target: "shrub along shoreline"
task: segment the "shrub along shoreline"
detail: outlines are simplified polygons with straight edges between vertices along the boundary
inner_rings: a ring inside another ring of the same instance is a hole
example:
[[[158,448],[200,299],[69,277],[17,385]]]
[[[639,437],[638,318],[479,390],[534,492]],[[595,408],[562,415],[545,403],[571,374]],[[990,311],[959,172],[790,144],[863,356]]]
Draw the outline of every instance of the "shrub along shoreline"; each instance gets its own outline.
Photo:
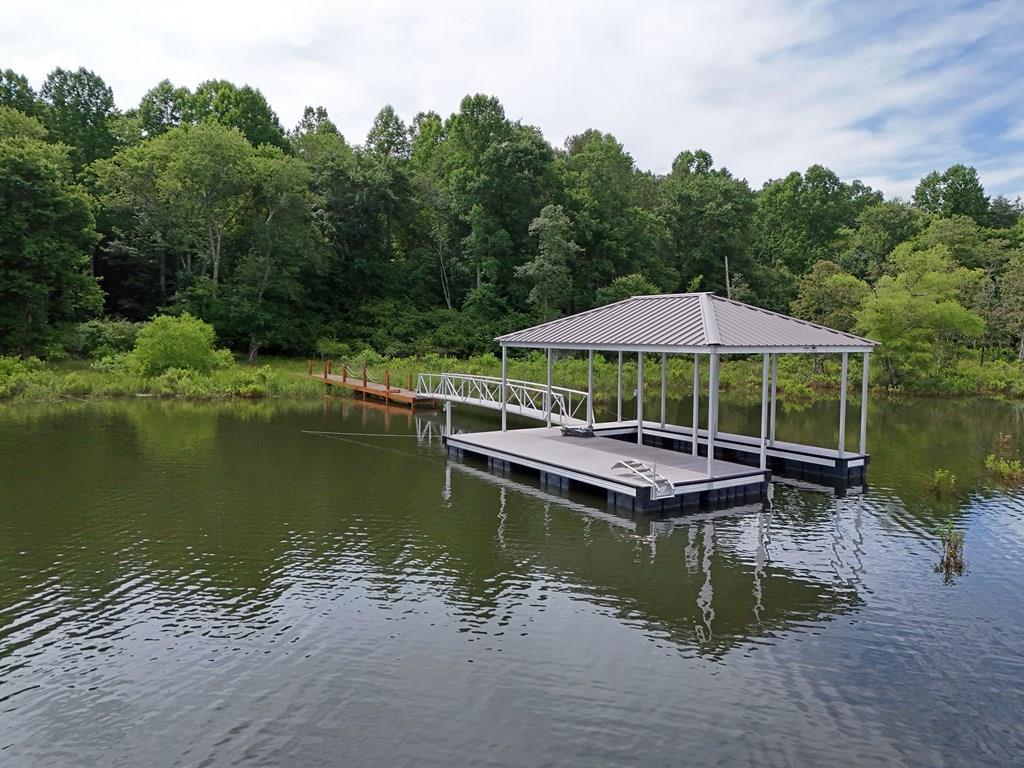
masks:
[[[167,367],[158,371],[147,371],[126,361],[124,354],[107,356],[91,362],[77,359],[51,362],[36,359],[0,358],[0,401],[54,402],[59,400],[148,396],[196,400],[276,398],[316,399],[325,396],[324,384],[306,376],[307,360],[295,358],[264,357],[259,365],[249,365],[221,351],[216,364],[203,371],[187,367]],[[499,377],[500,359],[492,354],[461,358],[433,355],[387,358],[370,351],[331,361],[336,374],[344,363],[357,375],[363,366],[379,381],[387,370],[394,384],[405,386],[410,375],[433,372],[456,372]],[[946,388],[918,391],[872,387],[872,396],[924,395],[1024,397],[1024,369],[1015,363],[962,361],[950,370]],[[780,356],[778,370],[778,387],[783,399],[795,403],[835,398],[839,391],[840,363],[837,357]],[[721,389],[740,399],[760,397],[761,365],[760,356],[723,358],[720,377]],[[556,359],[553,379],[558,385],[585,390],[587,385],[587,363],[585,355]],[[594,373],[595,398],[601,401],[614,400],[617,380],[615,355],[596,355]],[[547,377],[545,355],[537,352],[509,358],[509,378],[541,382]],[[692,392],[692,360],[686,357],[669,358],[667,376],[670,397],[686,397]],[[650,356],[645,367],[645,393],[654,397],[660,385],[660,365],[656,356]],[[623,394],[630,400],[636,384],[636,358],[628,358],[623,365]],[[860,385],[860,357],[851,355],[849,371],[850,398],[857,399]],[[323,369],[322,359],[313,361],[314,375]],[[706,386],[707,362],[702,360],[702,381]]]
[[[0,400],[55,401],[67,398],[142,396],[175,397],[195,400],[278,397],[311,398],[323,397],[325,386],[307,375],[307,361],[293,358],[265,358],[262,365],[241,364],[229,350],[216,348],[213,326],[188,314],[158,316],[144,325],[113,321],[90,321],[78,327],[73,348],[77,358],[45,361],[0,356]],[[419,373],[454,372],[499,377],[501,360],[492,353],[462,358],[434,354],[386,358],[367,348],[353,355],[347,346],[321,349],[321,359],[313,363],[314,373],[323,369],[324,357],[332,360],[335,373],[346,364],[356,377],[364,366],[377,381],[389,373],[394,384],[405,385]],[[967,357],[950,364],[932,388],[906,394],[985,395],[1024,397],[1024,364]],[[836,397],[840,384],[840,356],[780,355],[777,382],[783,397],[792,404]],[[760,398],[762,363],[760,354],[739,357],[723,356],[719,385],[734,397]],[[546,381],[547,357],[540,351],[514,351],[509,360],[509,378],[538,382]],[[586,390],[588,367],[586,355],[563,353],[555,359],[554,379],[557,385]],[[617,354],[596,354],[594,369],[595,399],[605,402],[614,398],[617,386]],[[690,356],[668,357],[667,380],[670,396],[687,397],[692,393],[693,362]],[[660,390],[660,366],[657,356],[651,355],[646,369],[645,392],[649,398]],[[623,364],[623,395],[631,400],[636,386],[636,357],[629,354]],[[852,397],[856,397],[861,375],[861,355],[850,355],[849,376]],[[899,395],[903,390],[875,387],[873,391]],[[706,361],[702,361],[703,378],[708,374]]]

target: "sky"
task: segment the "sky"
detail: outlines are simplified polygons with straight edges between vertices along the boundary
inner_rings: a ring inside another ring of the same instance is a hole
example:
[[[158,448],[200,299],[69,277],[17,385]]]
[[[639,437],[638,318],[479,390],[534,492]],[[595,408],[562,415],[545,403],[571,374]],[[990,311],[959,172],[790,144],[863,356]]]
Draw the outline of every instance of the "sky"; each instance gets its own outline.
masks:
[[[960,162],[976,167],[989,194],[1024,195],[1024,1],[960,2],[732,0],[710,2],[514,0],[383,2],[192,2],[13,2],[0,0],[0,66],[24,73],[37,89],[51,69],[87,67],[106,79],[121,109],[133,107],[147,90],[164,78],[192,88],[205,79],[222,78],[262,89],[286,128],[295,126],[305,105],[323,105],[350,142],[361,143],[378,109],[390,103],[406,121],[425,109],[448,116],[467,92],[497,95],[510,117],[539,127],[552,145],[591,127],[614,134],[642,169],[665,173],[680,150],[701,148],[754,186],[820,162],[847,180],[858,178],[890,196],[909,197],[921,175]]]

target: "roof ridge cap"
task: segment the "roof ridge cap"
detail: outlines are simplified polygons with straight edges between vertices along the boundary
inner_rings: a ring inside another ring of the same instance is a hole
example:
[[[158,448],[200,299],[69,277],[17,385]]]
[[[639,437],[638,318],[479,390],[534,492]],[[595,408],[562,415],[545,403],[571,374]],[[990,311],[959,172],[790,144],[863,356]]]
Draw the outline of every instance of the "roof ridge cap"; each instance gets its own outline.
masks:
[[[721,341],[716,317],[712,300],[712,294],[706,292],[698,294],[707,345],[719,345]]]

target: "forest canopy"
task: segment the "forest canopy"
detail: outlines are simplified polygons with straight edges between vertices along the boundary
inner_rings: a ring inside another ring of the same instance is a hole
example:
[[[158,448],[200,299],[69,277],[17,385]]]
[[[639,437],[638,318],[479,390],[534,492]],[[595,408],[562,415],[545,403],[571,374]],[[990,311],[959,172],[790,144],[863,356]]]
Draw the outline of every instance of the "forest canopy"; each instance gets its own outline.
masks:
[[[11,69],[0,75],[0,354],[57,355],[77,325],[98,317],[140,322],[159,314],[189,314],[214,326],[218,342],[255,358],[262,351],[305,356],[326,340],[392,355],[427,353],[466,355],[489,351],[500,332],[637,293],[707,290],[882,340],[880,377],[887,383],[925,386],[951,359],[969,354],[983,359],[1024,357],[1024,228],[1021,201],[987,196],[975,169],[959,164],[925,174],[909,201],[898,200],[817,164],[754,188],[701,148],[681,148],[667,175],[641,170],[614,135],[588,128],[555,147],[535,127],[509,117],[495,96],[467,95],[452,115],[423,112],[405,121],[388,105],[379,110],[365,137],[343,137],[322,106],[308,106],[298,124],[286,130],[259,89],[212,78],[193,89],[162,80],[131,109],[118,110],[111,88],[93,71],[55,69],[37,89]]]

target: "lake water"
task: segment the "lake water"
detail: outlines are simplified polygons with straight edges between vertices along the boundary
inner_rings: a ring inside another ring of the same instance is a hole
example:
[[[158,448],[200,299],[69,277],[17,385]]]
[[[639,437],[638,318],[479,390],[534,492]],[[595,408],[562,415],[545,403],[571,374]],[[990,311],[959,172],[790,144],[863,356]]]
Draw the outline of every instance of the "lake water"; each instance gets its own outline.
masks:
[[[0,410],[0,766],[297,766],[1022,765],[1024,757],[1024,494],[999,488],[983,471],[984,457],[999,445],[1014,454],[1024,423],[1021,406],[979,399],[878,401],[870,408],[870,487],[847,495],[774,483],[771,509],[749,508],[665,519],[615,514],[598,495],[550,496],[529,476],[497,477],[476,464],[448,461],[438,438],[441,414],[406,415],[346,401],[206,405],[149,401],[6,407]],[[837,431],[835,403],[780,410],[779,438],[831,444]],[[950,518],[966,531],[966,573],[948,578],[935,570],[941,554],[936,528]],[[722,429],[756,431],[758,406],[725,402]],[[497,414],[455,408],[455,428],[494,428]],[[957,475],[952,498],[936,497],[929,485],[939,466]],[[317,437],[307,431],[358,433]]]

